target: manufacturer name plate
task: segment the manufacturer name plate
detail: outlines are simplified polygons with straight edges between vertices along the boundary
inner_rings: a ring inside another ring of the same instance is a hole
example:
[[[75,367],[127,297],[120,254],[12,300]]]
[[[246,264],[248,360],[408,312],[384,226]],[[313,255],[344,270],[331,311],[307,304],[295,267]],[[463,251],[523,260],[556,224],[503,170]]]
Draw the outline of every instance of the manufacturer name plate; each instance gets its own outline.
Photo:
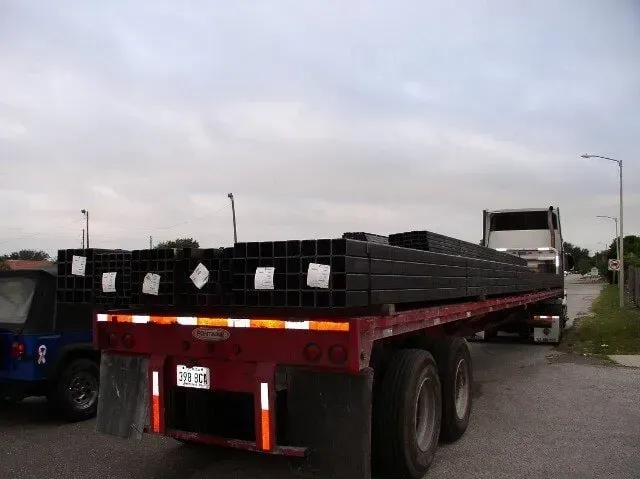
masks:
[[[193,330],[192,335],[195,339],[212,342],[223,341],[227,340],[232,335],[228,330],[220,328],[204,328],[200,327]]]

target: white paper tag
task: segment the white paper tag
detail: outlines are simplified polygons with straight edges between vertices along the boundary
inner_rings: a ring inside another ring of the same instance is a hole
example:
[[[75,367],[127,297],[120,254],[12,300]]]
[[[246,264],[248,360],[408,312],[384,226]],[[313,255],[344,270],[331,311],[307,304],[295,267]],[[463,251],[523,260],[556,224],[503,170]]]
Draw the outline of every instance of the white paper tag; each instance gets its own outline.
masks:
[[[72,275],[85,276],[86,262],[86,257],[82,256],[75,256],[75,254],[72,258],[72,267],[71,269]]]
[[[274,267],[258,267],[255,272],[254,287],[257,290],[274,290],[274,282],[273,280],[275,269]]]
[[[115,283],[117,272],[106,272],[108,273],[103,273],[102,278],[102,292],[116,292],[116,287]]]
[[[161,276],[157,274],[151,273],[147,273],[144,278],[143,283],[142,290],[143,294],[158,295]]]
[[[329,265],[326,265],[314,263],[310,263],[307,274],[307,286],[314,288],[319,288],[328,289],[329,285],[330,273],[331,269]]]
[[[200,262],[198,265],[190,276],[191,281],[198,289],[202,289],[202,288],[209,280],[209,270]]]

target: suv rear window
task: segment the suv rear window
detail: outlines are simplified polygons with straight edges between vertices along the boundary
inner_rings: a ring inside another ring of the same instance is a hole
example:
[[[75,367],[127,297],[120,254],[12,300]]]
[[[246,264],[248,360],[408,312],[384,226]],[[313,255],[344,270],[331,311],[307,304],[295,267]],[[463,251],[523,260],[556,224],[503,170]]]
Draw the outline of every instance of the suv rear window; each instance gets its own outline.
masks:
[[[36,281],[30,278],[0,278],[0,323],[9,324],[17,324],[24,323],[27,319],[32,300],[36,287]]]

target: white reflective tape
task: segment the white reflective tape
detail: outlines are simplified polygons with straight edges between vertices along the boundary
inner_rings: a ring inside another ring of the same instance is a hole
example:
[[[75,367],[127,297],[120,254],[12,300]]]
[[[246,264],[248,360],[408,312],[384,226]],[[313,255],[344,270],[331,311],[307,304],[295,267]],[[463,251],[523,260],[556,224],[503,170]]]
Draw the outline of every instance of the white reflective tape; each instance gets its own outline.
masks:
[[[291,329],[308,330],[310,327],[310,322],[308,321],[285,321],[285,329]]]
[[[97,321],[100,322],[107,322],[108,320],[108,315],[106,314],[97,314]]]
[[[249,328],[250,328],[251,324],[250,323],[250,319],[244,319],[228,318],[228,327]]]
[[[268,384],[266,383],[261,383],[261,408],[264,412],[269,410],[269,391]]]
[[[495,248],[496,251],[502,252],[506,252],[507,250],[507,248]]]
[[[547,247],[538,247],[537,250],[540,251],[549,251],[553,248]]]
[[[197,317],[178,317],[177,320],[178,324],[183,325],[196,326],[197,324]]]
[[[150,316],[139,316],[135,315],[133,316],[132,317],[132,323],[144,324],[150,322]]]
[[[153,370],[152,375],[152,392],[153,396],[159,396],[159,373]]]

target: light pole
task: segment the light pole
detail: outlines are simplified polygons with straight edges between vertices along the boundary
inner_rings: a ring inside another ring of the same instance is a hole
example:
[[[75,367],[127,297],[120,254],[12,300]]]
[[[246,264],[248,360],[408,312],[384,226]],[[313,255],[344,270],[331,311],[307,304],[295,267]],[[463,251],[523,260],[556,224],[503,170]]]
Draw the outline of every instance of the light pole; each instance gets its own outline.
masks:
[[[234,244],[237,243],[237,234],[236,219],[235,206],[233,193],[228,193],[228,197],[230,198],[232,210],[233,220],[234,241]]]
[[[86,221],[86,241],[87,249],[91,248],[90,247],[89,238],[89,211],[85,209],[82,209],[81,212],[85,217]]]
[[[624,267],[623,220],[623,161],[598,155],[586,154],[582,154],[582,158],[597,158],[617,163],[619,168],[619,192],[620,196],[619,201],[620,210],[619,217],[619,224],[620,226],[619,230],[618,243],[619,246],[618,253],[620,263],[619,280],[620,308],[624,308]]]

